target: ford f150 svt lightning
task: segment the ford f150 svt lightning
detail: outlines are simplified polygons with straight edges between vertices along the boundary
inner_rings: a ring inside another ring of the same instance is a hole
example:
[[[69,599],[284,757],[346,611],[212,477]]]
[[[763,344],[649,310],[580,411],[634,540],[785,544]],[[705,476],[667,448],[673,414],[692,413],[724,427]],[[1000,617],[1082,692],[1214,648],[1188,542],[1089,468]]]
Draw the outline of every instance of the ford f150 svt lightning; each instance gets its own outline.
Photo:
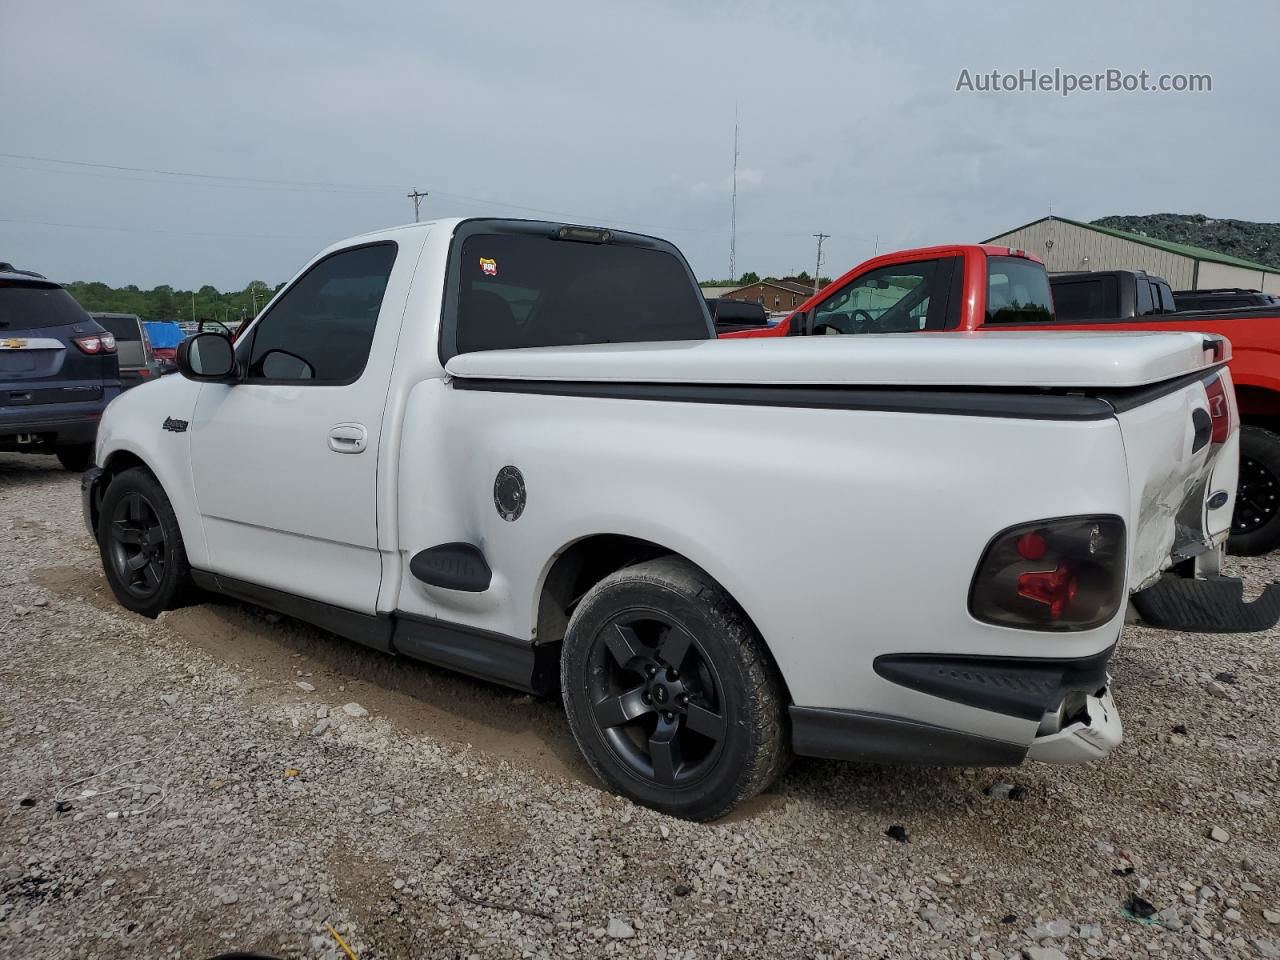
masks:
[[[1122,735],[1105,668],[1122,629],[1127,592],[1174,564],[1174,544],[1211,547],[1227,535],[1236,478],[1237,424],[1224,344],[1193,334],[1024,334],[781,340],[759,344],[718,341],[691,271],[669,243],[628,233],[522,220],[443,220],[373,233],[323,250],[234,342],[209,332],[183,342],[177,375],[117,398],[104,418],[83,499],[113,593],[127,608],[153,616],[207,589],[280,610],[387,652],[424,659],[542,695],[559,689],[576,742],[605,783],[636,800],[685,817],[712,818],[769,784],[792,754],[949,765],[1087,761],[1106,755]]]

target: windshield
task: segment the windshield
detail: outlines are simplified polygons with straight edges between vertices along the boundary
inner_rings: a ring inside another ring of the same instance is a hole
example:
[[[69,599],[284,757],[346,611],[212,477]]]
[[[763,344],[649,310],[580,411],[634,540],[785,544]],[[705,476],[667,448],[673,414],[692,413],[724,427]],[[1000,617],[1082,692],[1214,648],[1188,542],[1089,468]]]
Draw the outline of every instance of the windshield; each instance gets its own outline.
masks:
[[[463,352],[522,347],[675,340],[704,340],[710,337],[705,304],[684,263],[670,253],[617,243],[595,243],[554,240],[544,236],[501,234],[476,234],[463,241],[458,293],[457,350]]]
[[[1052,321],[1054,317],[1054,307],[1047,273],[1041,263],[1019,257],[988,257],[988,285],[985,323],[1022,323]]]
[[[30,329],[84,323],[88,318],[86,313],[66,290],[55,285],[36,284],[20,281],[0,280],[0,328],[11,329]]]

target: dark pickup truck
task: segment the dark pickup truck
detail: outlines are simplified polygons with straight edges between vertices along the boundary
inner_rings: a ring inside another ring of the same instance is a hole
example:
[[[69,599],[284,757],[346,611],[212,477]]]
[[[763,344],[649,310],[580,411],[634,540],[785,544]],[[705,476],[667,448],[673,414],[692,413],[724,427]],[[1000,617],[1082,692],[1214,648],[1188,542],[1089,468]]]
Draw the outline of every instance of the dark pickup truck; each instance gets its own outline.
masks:
[[[1166,281],[1141,271],[1101,271],[1050,276],[1055,312],[1054,326],[1077,324],[1095,329],[1193,330],[1228,337],[1234,350],[1231,368],[1242,421],[1240,479],[1229,551],[1242,554],[1262,554],[1280,546],[1280,306],[1268,293],[1214,290],[1173,292]]]
[[[1175,296],[1166,280],[1140,271],[1113,270],[1050,274],[1050,278],[1056,317],[1059,322],[1087,321],[1096,319],[1125,320],[1160,314],[1171,314],[1180,309]]]
[[[114,337],[93,320],[64,288],[38,274],[18,270],[8,263],[0,263],[0,451],[54,453],[66,469],[81,472],[91,463],[93,444],[104,409],[121,390]]]
[[[1280,305],[1280,296],[1254,289],[1236,288],[1212,288],[1198,290],[1174,291],[1175,302],[1180,311],[1193,310],[1233,310],[1247,307]]]

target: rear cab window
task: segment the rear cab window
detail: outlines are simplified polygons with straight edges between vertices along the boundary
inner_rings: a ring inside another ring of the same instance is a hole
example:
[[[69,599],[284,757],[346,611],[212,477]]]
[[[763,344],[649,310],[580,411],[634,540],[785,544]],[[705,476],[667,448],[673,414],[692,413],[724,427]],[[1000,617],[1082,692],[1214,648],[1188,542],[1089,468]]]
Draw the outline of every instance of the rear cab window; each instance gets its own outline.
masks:
[[[515,225],[479,223],[460,227],[451,252],[451,276],[447,297],[441,351],[444,360],[458,353],[511,348],[658,341],[706,340],[712,337],[706,305],[688,267],[673,247],[658,241],[607,231],[583,232],[581,236],[609,236],[608,242],[557,238],[557,225],[531,223]]]
[[[1014,324],[1048,322],[1054,320],[1054,304],[1047,273],[1041,263],[1019,257],[993,256],[988,258],[988,282],[985,324]]]
[[[1051,283],[1052,295],[1057,320],[1064,322],[1118,317],[1119,305],[1118,282],[1116,276],[1109,274],[1101,274],[1082,278],[1056,279]]]
[[[16,280],[0,279],[0,330],[28,330],[87,323],[89,315],[66,290],[56,284]]]

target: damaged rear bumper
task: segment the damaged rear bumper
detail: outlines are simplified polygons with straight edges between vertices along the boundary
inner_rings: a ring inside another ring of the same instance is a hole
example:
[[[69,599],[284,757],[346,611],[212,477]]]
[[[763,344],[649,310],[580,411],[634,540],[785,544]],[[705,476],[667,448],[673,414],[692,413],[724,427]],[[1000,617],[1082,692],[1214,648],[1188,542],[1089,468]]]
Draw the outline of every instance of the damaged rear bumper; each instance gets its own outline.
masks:
[[[1115,645],[1082,658],[1027,658],[994,656],[911,654],[882,655],[873,662],[877,675],[899,686],[968,707],[1030,722],[1024,739],[1014,741],[985,734],[969,713],[962,729],[903,716],[893,716],[850,709],[791,706],[792,747],[797,755],[868,762],[937,766],[1010,766],[1029,758],[1056,763],[1086,762],[1104,757],[1121,741],[1123,729],[1110,692],[1106,667]]]
[[[1238,578],[1215,576],[1199,579],[1184,578],[1173,574],[1166,574],[1149,586],[1131,596],[1131,601],[1143,623],[1149,626],[1189,632],[1221,633],[1240,632],[1258,632],[1273,629],[1280,621],[1280,583],[1268,584],[1256,600],[1246,603],[1243,598],[1243,581]]]
[[[1095,694],[1085,695],[1083,705],[1074,713],[1067,717],[1060,729],[1036,737],[1026,754],[1027,758],[1044,762],[1064,764],[1087,762],[1103,758],[1120,744],[1123,736],[1123,727],[1109,687]]]

